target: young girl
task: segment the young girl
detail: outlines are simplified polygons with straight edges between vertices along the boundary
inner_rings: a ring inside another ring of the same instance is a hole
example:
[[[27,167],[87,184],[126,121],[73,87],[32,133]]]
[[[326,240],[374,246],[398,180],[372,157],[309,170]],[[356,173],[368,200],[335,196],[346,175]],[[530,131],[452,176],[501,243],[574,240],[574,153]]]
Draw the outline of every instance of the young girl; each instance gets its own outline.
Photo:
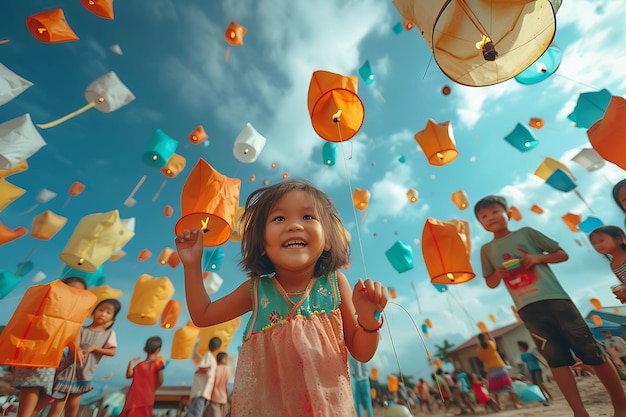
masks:
[[[51,417],[58,417],[65,407],[65,417],[77,417],[81,395],[92,390],[93,386],[91,382],[99,362],[102,356],[115,356],[117,344],[115,332],[111,328],[121,308],[119,301],[115,299],[105,299],[98,303],[93,311],[93,320],[91,324],[81,328],[79,349],[75,352],[68,352],[64,357],[56,372],[52,396],[55,400],[46,416]]]
[[[484,382],[475,374],[471,374],[470,379],[471,386],[477,400],[481,404],[485,405],[485,409],[488,413],[489,408],[496,412],[501,411],[501,409],[491,396],[485,387]]]
[[[337,269],[349,262],[349,239],[335,206],[326,194],[305,181],[289,180],[253,191],[247,199],[243,216],[242,265],[250,278],[231,293],[213,302],[203,288],[201,256],[203,252],[202,233],[199,229],[186,230],[176,238],[177,249],[184,267],[186,298],[191,318],[197,326],[204,327],[220,323],[253,311],[246,327],[237,365],[232,401],[232,415],[276,416],[289,414],[306,416],[355,415],[347,364],[347,348],[354,358],[362,362],[368,362],[376,352],[382,322],[375,313],[383,311],[388,299],[387,289],[378,282],[359,280],[352,291],[346,277]]]
[[[621,288],[613,291],[622,304],[626,303],[626,235],[622,229],[616,226],[602,226],[593,230],[589,236],[590,241],[596,251],[606,256],[610,259],[610,266],[613,272],[621,283],[624,284]]]
[[[119,417],[152,417],[155,398],[155,391],[163,384],[163,375],[162,371],[165,366],[163,358],[159,354],[161,350],[162,343],[162,339],[156,335],[147,339],[144,349],[147,355],[145,360],[135,365],[140,358],[134,358],[129,361],[126,373],[126,378],[132,378],[132,382],[128,391],[124,405]]]
[[[17,417],[31,417],[32,414],[41,410],[47,402],[42,397],[51,395],[55,372],[55,368],[29,367],[18,367],[14,367],[14,374],[13,387],[19,388],[19,405]],[[77,277],[67,277],[61,281],[69,286],[77,289],[86,290],[87,286],[86,282],[81,278]]]

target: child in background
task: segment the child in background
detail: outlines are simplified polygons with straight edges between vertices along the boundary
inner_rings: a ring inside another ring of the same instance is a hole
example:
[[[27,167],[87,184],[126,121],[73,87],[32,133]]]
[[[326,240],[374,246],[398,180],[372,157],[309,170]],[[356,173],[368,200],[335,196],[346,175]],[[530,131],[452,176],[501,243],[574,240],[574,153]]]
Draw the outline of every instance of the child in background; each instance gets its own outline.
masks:
[[[615,412],[613,417],[626,417],[626,397],[616,370],[611,361],[606,358],[603,351],[576,307],[547,264],[566,261],[569,257],[556,242],[535,229],[526,226],[513,232],[508,229],[509,212],[506,200],[499,196],[487,196],[477,202],[474,208],[475,215],[485,230],[493,233],[494,239],[481,247],[481,263],[487,286],[495,289],[503,280],[514,301],[520,317],[533,337],[539,351],[549,364],[554,378],[576,417],[589,417],[581,398],[574,375],[569,367],[575,364],[572,349],[585,364],[593,366],[596,374],[608,392]]]
[[[193,380],[190,392],[190,403],[188,408],[187,417],[202,417],[209,408],[215,380],[217,364],[216,357],[218,350],[222,344],[220,337],[213,337],[209,342],[208,347],[208,351],[203,355],[198,363],[198,368],[194,373]]]
[[[606,256],[610,261],[610,266],[613,272],[622,285],[612,287],[614,293],[616,297],[622,304],[626,303],[626,235],[622,229],[616,226],[602,226],[595,229],[590,233],[589,238],[592,245],[597,252]]]
[[[119,417],[152,417],[153,408],[155,399],[155,391],[163,384],[163,375],[162,371],[165,366],[163,358],[159,356],[162,345],[162,339],[156,335],[147,339],[144,349],[146,353],[146,360],[136,364],[140,357],[133,358],[129,361],[125,377],[132,380],[124,405]]]
[[[281,415],[322,416],[355,414],[347,363],[347,350],[359,361],[368,362],[377,350],[382,322],[375,313],[383,311],[388,299],[387,289],[378,282],[358,280],[353,291],[346,277],[338,269],[349,262],[349,238],[335,206],[327,194],[305,181],[288,180],[253,191],[247,199],[243,216],[242,265],[250,278],[231,293],[215,301],[211,300],[204,289],[202,275],[203,233],[199,229],[186,230],[176,237],[177,250],[184,267],[186,298],[191,318],[197,326],[204,327],[224,322],[252,311],[250,319],[246,327],[237,365],[231,411],[233,415],[277,416]]]
[[[546,401],[551,401],[552,396],[543,383],[543,381],[541,365],[548,367],[535,353],[529,351],[529,344],[523,341],[518,341],[517,344],[521,354],[521,360],[526,364],[531,377],[532,383],[538,386],[542,393]]]
[[[69,352],[64,357],[56,373],[52,396],[55,400],[46,416],[51,417],[58,417],[65,408],[64,417],[76,417],[79,411],[80,397],[93,389],[92,379],[100,360],[104,356],[115,356],[117,344],[115,332],[111,328],[121,308],[120,302],[115,299],[105,299],[98,303],[93,311],[93,320],[91,324],[81,328],[79,349],[75,352]]]
[[[14,367],[13,376],[13,388],[19,388],[19,404],[17,417],[30,417],[35,413],[39,413],[49,401],[49,396],[52,395],[52,389],[56,368],[47,368],[21,367]],[[84,279],[77,277],[67,277],[61,281],[71,287],[83,290],[87,290],[87,284]]]
[[[485,406],[486,413],[490,409],[496,412],[501,411],[501,409],[495,401],[490,395],[485,386],[483,381],[475,374],[470,374],[470,381],[471,387],[475,395],[477,402]]]
[[[211,396],[210,406],[212,414],[212,417],[225,417],[227,414],[227,410],[228,396],[227,385],[230,378],[230,370],[227,363],[228,357],[227,352],[220,352],[217,356],[217,364],[214,384]]]

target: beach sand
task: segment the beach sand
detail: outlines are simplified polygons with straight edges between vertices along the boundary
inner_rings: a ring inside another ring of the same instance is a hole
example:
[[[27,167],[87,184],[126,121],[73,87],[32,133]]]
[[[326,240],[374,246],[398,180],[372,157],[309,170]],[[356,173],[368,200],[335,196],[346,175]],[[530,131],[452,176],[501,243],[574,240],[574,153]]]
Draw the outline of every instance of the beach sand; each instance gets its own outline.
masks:
[[[545,406],[541,403],[537,402],[529,403],[522,403],[522,408],[514,410],[508,396],[501,396],[501,404],[504,408],[504,411],[486,413],[483,406],[478,406],[474,415],[470,411],[469,416],[490,415],[501,417],[532,417],[541,415],[543,417],[557,417],[572,416],[572,412],[555,383],[546,383],[546,386],[554,398],[551,402],[551,406]],[[594,376],[576,377],[581,396],[590,416],[595,417],[611,417],[614,413],[607,393],[598,378]],[[419,405],[412,410],[413,416],[449,417],[459,414],[459,410],[455,407],[451,407],[447,412],[437,410],[431,413],[419,411]],[[374,417],[386,417],[386,409],[378,407],[374,409]],[[622,381],[622,385],[626,390],[626,382]]]

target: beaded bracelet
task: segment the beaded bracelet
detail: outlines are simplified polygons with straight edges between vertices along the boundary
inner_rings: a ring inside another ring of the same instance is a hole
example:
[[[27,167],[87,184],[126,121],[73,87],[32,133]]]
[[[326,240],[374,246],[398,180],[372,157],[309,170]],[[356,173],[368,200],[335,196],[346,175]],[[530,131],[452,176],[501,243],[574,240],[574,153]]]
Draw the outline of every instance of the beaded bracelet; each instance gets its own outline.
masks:
[[[382,327],[384,322],[384,318],[382,316],[378,327],[376,329],[372,329],[372,330],[366,328],[362,325],[357,316],[357,323],[358,327],[362,329],[365,333],[377,333]]]

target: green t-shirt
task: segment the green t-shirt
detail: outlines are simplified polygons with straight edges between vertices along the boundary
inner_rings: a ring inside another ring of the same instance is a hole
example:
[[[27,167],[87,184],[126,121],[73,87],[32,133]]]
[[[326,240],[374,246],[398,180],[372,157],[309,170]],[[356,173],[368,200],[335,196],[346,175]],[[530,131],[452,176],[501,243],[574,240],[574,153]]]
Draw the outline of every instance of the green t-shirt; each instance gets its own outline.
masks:
[[[554,252],[558,247],[558,243],[540,232],[530,227],[524,227],[513,232],[502,238],[494,239],[481,247],[481,260],[483,276],[487,277],[494,273],[497,266],[510,259],[520,258],[525,254],[541,254]],[[531,303],[549,299],[569,299],[568,295],[562,287],[553,272],[547,264],[539,264],[528,270],[520,268],[510,270],[514,275],[513,279],[503,280],[518,310]]]

